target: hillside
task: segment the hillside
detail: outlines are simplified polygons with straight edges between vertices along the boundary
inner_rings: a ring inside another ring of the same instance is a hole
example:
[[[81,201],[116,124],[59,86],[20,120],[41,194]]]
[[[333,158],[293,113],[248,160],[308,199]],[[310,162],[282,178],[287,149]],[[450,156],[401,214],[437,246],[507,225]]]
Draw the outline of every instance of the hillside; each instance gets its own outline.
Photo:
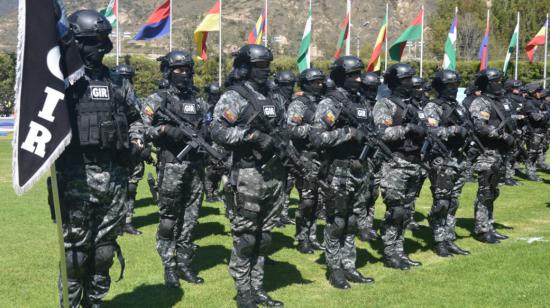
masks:
[[[304,27],[307,11],[307,1],[269,1],[269,32],[270,44],[276,54],[296,54]],[[313,2],[314,55],[329,58],[333,55],[341,24],[345,16],[346,0],[319,0]],[[124,1],[120,0],[121,29],[126,35],[123,41],[123,52],[157,54],[167,52],[168,38],[149,42],[136,42],[131,39],[149,15],[162,1],[158,0]],[[224,52],[228,53],[242,45],[261,11],[263,1],[237,0],[224,1],[223,40]],[[356,32],[359,32],[364,56],[369,55],[385,12],[385,0],[372,0],[370,1],[353,1],[352,26],[352,51],[356,51]],[[174,22],[173,41],[175,48],[193,49],[193,31],[214,1],[194,1],[174,1],[173,8]],[[435,7],[435,0],[422,1],[418,0],[390,0],[390,11],[389,40],[394,39],[417,13],[421,2],[425,3],[428,17]],[[0,49],[13,51],[16,45],[15,36],[17,25],[17,0],[4,0],[0,6],[0,15],[5,19],[0,26]],[[107,4],[109,0],[65,0],[69,12],[86,7],[100,9]],[[213,51],[217,51],[217,36],[212,36],[208,46]],[[361,30],[360,26],[368,21],[368,25]]]

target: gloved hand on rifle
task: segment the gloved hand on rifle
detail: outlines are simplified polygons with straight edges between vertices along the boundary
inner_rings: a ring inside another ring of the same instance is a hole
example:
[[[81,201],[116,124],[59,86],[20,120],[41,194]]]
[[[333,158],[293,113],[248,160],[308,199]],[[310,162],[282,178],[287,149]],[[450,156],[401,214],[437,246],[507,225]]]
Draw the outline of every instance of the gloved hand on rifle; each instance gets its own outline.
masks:
[[[467,133],[467,129],[461,126],[457,125],[453,126],[450,126],[449,129],[449,134],[450,136],[454,136],[462,138],[462,139],[465,138],[465,137]]]
[[[508,147],[512,147],[512,144],[513,146],[515,140],[513,136],[512,135],[507,133],[503,133],[501,139],[502,137],[502,139]]]
[[[184,133],[179,129],[171,125],[165,125],[163,126],[162,127],[162,132],[167,136],[173,140],[175,142],[182,142],[186,140]]]
[[[247,140],[252,143],[254,147],[264,154],[266,153],[270,153],[274,152],[274,147],[273,138],[267,134],[262,132],[258,130],[253,130],[248,136]]]
[[[407,123],[405,129],[405,134],[420,138],[420,139],[425,137],[426,133],[426,131],[424,127],[411,123]]]
[[[345,129],[347,129],[351,136],[351,139],[357,141],[358,143],[362,143],[365,141],[366,137],[364,133],[360,130],[357,129],[353,127],[348,127]]]

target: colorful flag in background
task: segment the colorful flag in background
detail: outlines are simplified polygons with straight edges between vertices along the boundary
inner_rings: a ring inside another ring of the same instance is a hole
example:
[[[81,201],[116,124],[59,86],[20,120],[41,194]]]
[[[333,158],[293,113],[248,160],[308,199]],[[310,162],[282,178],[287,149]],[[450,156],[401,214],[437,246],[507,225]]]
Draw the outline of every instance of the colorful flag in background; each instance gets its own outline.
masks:
[[[196,44],[197,56],[200,60],[206,61],[208,56],[207,51],[206,41],[208,36],[208,32],[216,31],[220,31],[220,1],[218,0],[211,9],[210,9],[205,17],[196,29],[194,33],[194,39]]]
[[[457,28],[457,16],[455,15],[444,47],[444,51],[443,68],[444,69],[456,70],[456,50]]]
[[[478,56],[480,60],[480,64],[479,71],[485,70],[487,68],[488,64],[488,52],[489,34],[490,28],[489,19],[487,19],[486,27],[485,32],[483,38],[481,42]]]
[[[507,70],[512,53],[515,51],[517,44],[519,33],[519,22],[515,25],[515,29],[509,43],[507,54],[504,63],[503,68],[503,72],[505,76],[507,71]]]
[[[547,37],[546,30],[548,26],[548,18],[543,26],[537,33],[528,43],[525,49],[527,53],[530,62],[532,63],[534,58],[534,54],[536,50],[538,45],[544,45]]]
[[[343,50],[345,46],[344,42],[348,39],[349,33],[349,29],[350,25],[349,21],[350,17],[348,13],[341,27],[341,31],[338,42],[336,47],[336,51],[334,57],[336,59],[337,59],[341,56],[342,50]]]
[[[145,23],[133,39],[138,40],[147,40],[156,39],[162,37],[170,32],[170,18],[171,20],[170,11],[170,0],[165,0],[167,1],[157,8],[149,17]]]
[[[387,30],[388,16],[386,15],[382,26],[380,30],[369,62],[367,67],[367,71],[370,72],[380,71],[381,65],[381,53],[387,34]]]
[[[417,17],[412,21],[407,29],[399,36],[397,40],[395,40],[389,49],[389,53],[392,60],[400,61],[405,47],[408,40],[409,41],[416,41],[421,39],[422,29],[422,23],[423,11],[421,10]]]
[[[109,4],[108,5],[105,9],[100,11],[101,14],[107,18],[113,28],[117,27],[117,20],[118,16],[116,14],[117,12],[118,0],[110,0]]]
[[[310,0],[309,5],[308,17],[306,23],[298,55],[297,64],[298,62],[299,73],[309,68],[311,64],[310,61],[310,51],[311,53],[310,47],[312,36],[312,17],[311,0]]]
[[[267,8],[264,6],[262,13],[258,19],[251,32],[249,33],[248,38],[248,44],[261,44],[262,40],[262,35],[264,35],[266,30],[266,26]]]

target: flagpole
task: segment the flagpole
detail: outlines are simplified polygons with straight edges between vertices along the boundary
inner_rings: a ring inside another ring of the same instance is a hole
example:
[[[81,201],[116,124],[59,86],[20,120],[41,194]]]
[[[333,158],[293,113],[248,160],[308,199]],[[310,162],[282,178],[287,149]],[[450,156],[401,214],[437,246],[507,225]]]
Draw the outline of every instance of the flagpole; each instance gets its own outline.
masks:
[[[544,60],[543,87],[543,88],[547,89],[546,88],[547,80],[546,82],[547,74],[547,68],[548,48],[548,20],[549,16],[547,12],[545,26],[545,43]]]
[[[172,10],[173,12],[172,0],[170,0],[170,24],[169,41],[169,50],[171,53],[172,49],[172,33],[173,17]]]
[[[64,238],[62,224],[62,219],[57,177],[55,163],[50,167],[51,177],[51,186],[54,205],[55,220],[57,229],[59,250],[60,258],[60,268],[61,274],[62,286],[63,308],[69,308],[68,289],[68,282],[67,267],[65,250],[64,243]]]
[[[120,51],[121,46],[120,37],[120,26],[119,19],[120,21],[119,14],[119,4],[120,4],[118,0],[116,0],[116,13],[115,11],[116,17],[116,26],[117,28],[116,33],[117,37],[116,56],[116,64],[118,67],[119,63]]]
[[[219,21],[219,36],[218,34],[219,40],[219,57],[218,62],[219,60],[218,69],[218,82],[220,89],[222,85],[222,16],[223,0],[219,0],[220,2]]]
[[[268,45],[268,0],[265,0],[265,26],[264,45],[266,48]]]
[[[385,58],[384,73],[387,69],[388,59],[388,43],[389,25],[389,14],[388,16],[389,10],[389,3],[386,3],[386,14],[387,18],[386,22],[386,26],[385,45]]]
[[[518,78],[518,67],[519,51],[519,47],[520,21],[520,13],[518,10],[517,14],[517,18],[518,32],[516,39],[515,61],[514,78],[516,81]]]
[[[310,11],[311,13],[311,38],[306,57],[307,68],[311,68],[311,48],[313,44],[313,39],[314,35],[313,34],[313,30],[312,5],[312,0],[309,0],[309,10],[308,15]]]
[[[423,75],[423,58],[424,40],[424,32],[423,34],[424,28],[424,7],[422,4],[421,11],[422,9],[421,24],[421,38],[420,45],[421,43],[420,54],[420,71],[419,76],[422,77]]]
[[[351,41],[351,17],[351,0],[347,0],[347,14],[349,19],[348,20],[348,25],[347,29],[348,29],[346,44],[345,51],[346,55],[350,55]]]

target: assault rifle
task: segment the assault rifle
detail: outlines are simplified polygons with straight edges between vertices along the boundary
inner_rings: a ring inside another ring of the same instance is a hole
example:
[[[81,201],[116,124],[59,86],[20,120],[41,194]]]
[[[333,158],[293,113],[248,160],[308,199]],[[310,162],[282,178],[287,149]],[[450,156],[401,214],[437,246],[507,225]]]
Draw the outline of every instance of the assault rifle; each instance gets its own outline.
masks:
[[[177,124],[177,126],[187,139],[186,144],[187,144],[184,148],[176,157],[181,162],[189,152],[194,149],[199,150],[203,150],[209,155],[217,161],[223,163],[225,160],[225,156],[219,152],[204,140],[204,138],[198,134],[192,124],[189,123],[166,108],[162,106],[158,108],[157,113],[162,117],[166,118],[173,123]]]

